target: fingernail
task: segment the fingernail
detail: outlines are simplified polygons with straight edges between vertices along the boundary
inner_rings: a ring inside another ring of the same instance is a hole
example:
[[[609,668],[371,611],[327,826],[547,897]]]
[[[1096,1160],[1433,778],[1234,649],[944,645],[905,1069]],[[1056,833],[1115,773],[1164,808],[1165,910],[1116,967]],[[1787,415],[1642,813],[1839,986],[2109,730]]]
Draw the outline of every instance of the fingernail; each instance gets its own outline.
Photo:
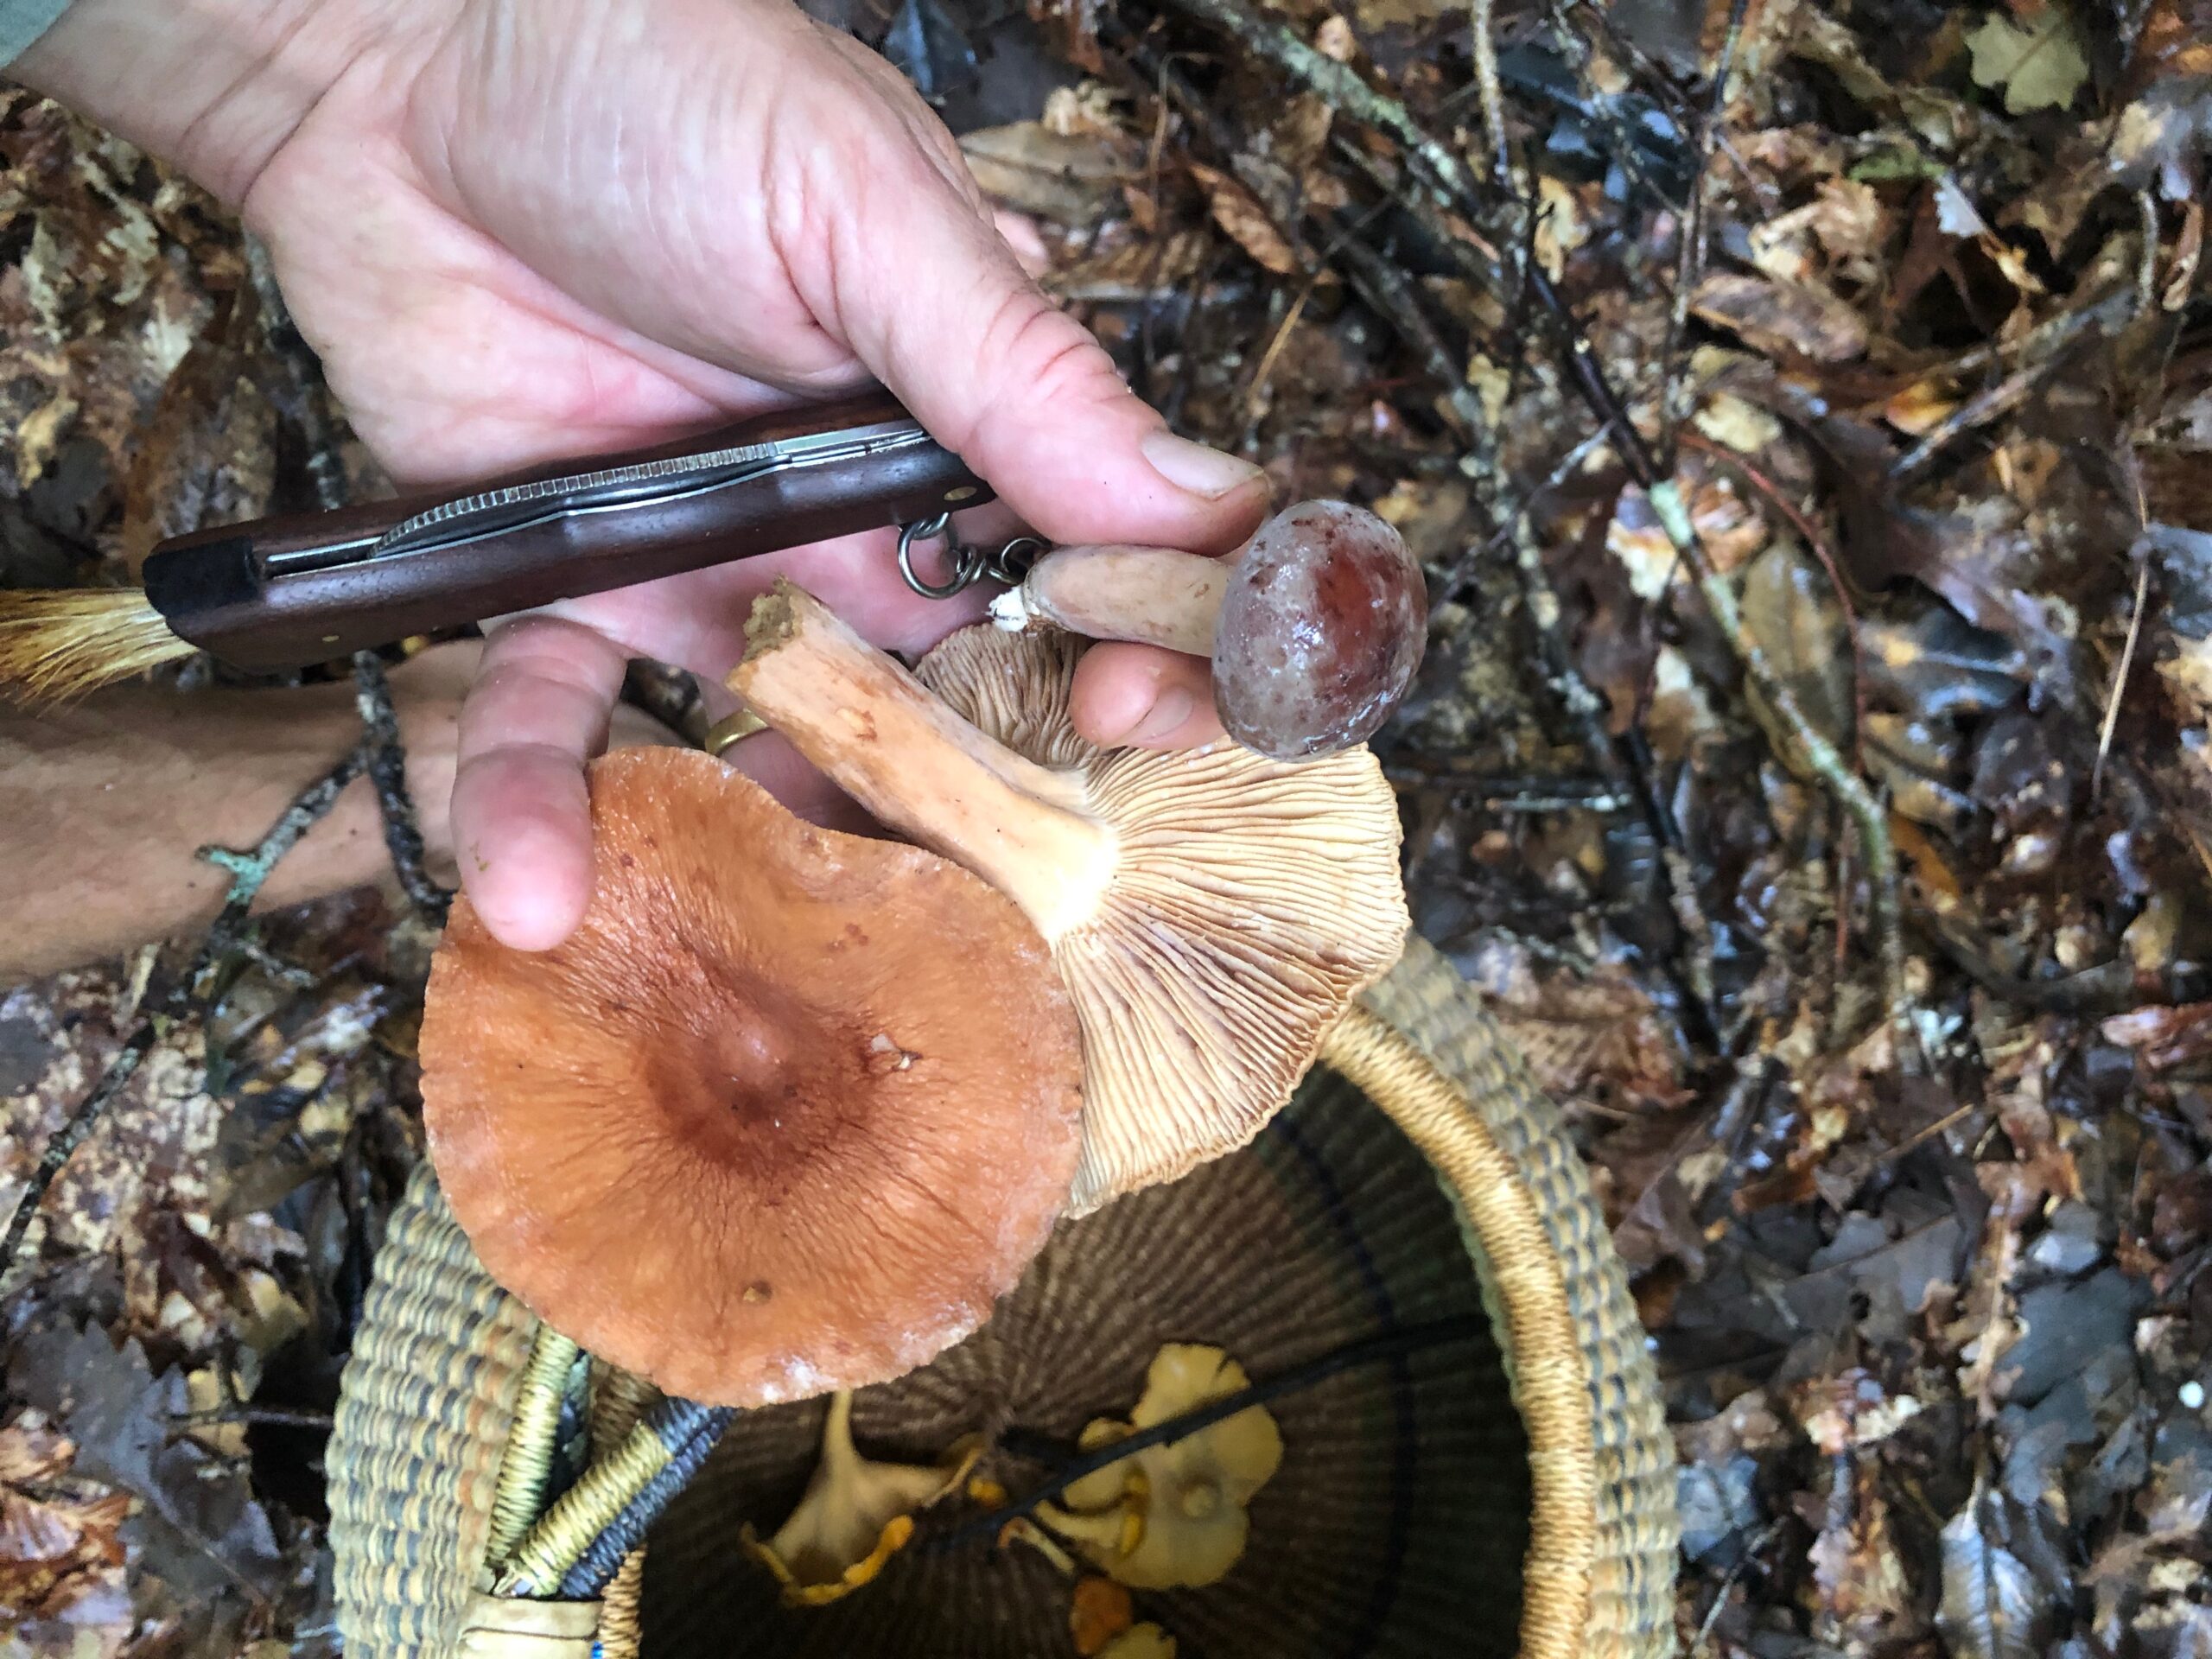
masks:
[[[1217,499],[1262,477],[1262,469],[1249,462],[1162,430],[1147,436],[1141,447],[1147,460],[1163,478],[1178,488],[1208,499]]]
[[[1172,735],[1189,721],[1196,707],[1192,693],[1179,687],[1169,687],[1122,741],[1132,746],[1162,741]]]

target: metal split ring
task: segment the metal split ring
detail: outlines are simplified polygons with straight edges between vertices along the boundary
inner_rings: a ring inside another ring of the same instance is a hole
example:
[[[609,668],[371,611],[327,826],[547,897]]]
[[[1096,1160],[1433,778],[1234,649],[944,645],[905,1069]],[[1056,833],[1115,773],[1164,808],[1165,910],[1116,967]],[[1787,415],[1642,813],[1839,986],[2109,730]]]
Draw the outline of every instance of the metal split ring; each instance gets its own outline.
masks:
[[[1040,537],[1016,537],[994,552],[960,543],[950,532],[950,512],[940,512],[900,527],[897,557],[899,574],[911,589],[924,597],[938,600],[953,598],[977,582],[987,580],[1010,586],[1022,582],[1030,563],[1047,545]],[[931,583],[920,577],[913,565],[914,545],[942,537],[945,540],[945,555],[950,574],[944,582]]]

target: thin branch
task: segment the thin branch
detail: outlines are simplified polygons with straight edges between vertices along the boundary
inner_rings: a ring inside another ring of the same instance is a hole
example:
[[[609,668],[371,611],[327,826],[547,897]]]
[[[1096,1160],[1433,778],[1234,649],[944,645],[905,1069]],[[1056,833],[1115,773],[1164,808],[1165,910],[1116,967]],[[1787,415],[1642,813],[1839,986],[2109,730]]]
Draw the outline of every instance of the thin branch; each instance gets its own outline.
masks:
[[[184,1414],[171,1419],[172,1432],[186,1432],[197,1427],[232,1424],[290,1427],[328,1431],[334,1427],[334,1414],[321,1410],[259,1406],[248,1403]]]
[[[1501,189],[1511,188],[1511,165],[1495,41],[1494,0],[1471,0],[1471,27],[1476,86],[1478,89],[1484,134],[1496,181]]]
[[[2146,599],[2151,561],[2146,556],[2139,561],[2137,584],[2128,630],[2102,721],[2091,782],[2090,803],[2093,809],[2101,798],[2103,777],[2140,633]]]
[[[1438,210],[1456,206],[1478,217],[1482,208],[1471,175],[1452,151],[1427,132],[1401,102],[1374,88],[1351,69],[1318,52],[1287,26],[1264,19],[1242,0],[1168,0],[1186,14],[1227,33],[1319,98],[1338,114],[1382,131],[1403,146],[1416,172],[1427,175],[1427,192],[1398,193],[1373,158],[1338,137],[1332,143],[1359,172],[1412,213],[1468,279],[1500,296],[1508,279],[1495,251]],[[1580,677],[1566,646],[1558,605],[1531,526],[1498,457],[1497,444],[1458,359],[1421,315],[1402,274],[1355,238],[1343,238],[1340,257],[1362,293],[1423,355],[1443,385],[1452,410],[1468,423],[1471,451],[1463,467],[1491,519],[1511,538],[1525,594],[1544,644],[1554,685],[1569,689],[1568,707],[1596,760],[1625,777],[1626,768],[1601,718],[1605,705]],[[1572,383],[1637,480],[1649,489],[1657,483],[1653,458],[1565,301],[1536,261],[1528,260],[1519,275],[1555,327]],[[1656,839],[1669,846],[1679,840],[1648,779],[1638,767],[1637,791]],[[1684,914],[1696,914],[1695,899],[1668,870],[1674,906]],[[1718,1027],[1712,999],[1700,983],[1689,988],[1708,1023]]]
[[[382,659],[373,652],[363,650],[352,657],[357,707],[371,743],[367,767],[377,796],[386,846],[398,880],[409,899],[432,925],[443,925],[452,896],[426,874],[423,841],[405,777],[405,753]],[[319,363],[294,326],[264,251],[257,241],[249,243],[249,266],[268,340],[290,382],[290,410],[306,443],[309,475],[320,507],[331,512],[346,505],[349,491],[325,401],[327,390]]]
[[[1888,1017],[1903,1027],[1908,1023],[1899,886],[1895,855],[1884,809],[1863,780],[1804,713],[1788,684],[1743,620],[1732,586],[1713,566],[1697,537],[1675,482],[1670,479],[1651,486],[1648,495],[1664,531],[1693,573],[1709,610],[1753,684],[1793,738],[1807,764],[1842,804],[1856,827],[1872,899],[1872,918]]]
[[[1661,464],[1672,471],[1676,432],[1688,414],[1682,394],[1681,354],[1695,289],[1702,281],[1707,240],[1707,198],[1712,162],[1722,124],[1728,87],[1749,0],[1733,0],[1727,29],[1716,60],[1709,99],[1700,126],[1697,164],[1681,231],[1680,255],[1662,361],[1661,438],[1659,447]]]
[[[1863,765],[1861,751],[1866,720],[1866,668],[1857,613],[1829,539],[1810,517],[1788,499],[1777,484],[1741,454],[1690,431],[1681,435],[1684,444],[1731,468],[1786,518],[1822,566],[1844,617],[1853,665],[1853,764]]]
[[[1916,445],[1891,466],[1890,478],[1900,483],[1912,480],[1962,435],[1998,418],[2026,399],[2093,331],[2100,334],[2125,322],[2133,309],[2135,296],[2124,289],[2056,320],[2037,331],[2048,348],[2047,354],[2018,367],[1996,385],[1961,404],[1923,435]]]
[[[425,864],[425,849],[406,779],[406,755],[383,660],[372,651],[361,651],[352,658],[358,710],[368,739],[368,772],[377,794],[386,847],[398,880],[410,901],[432,926],[443,926],[453,895],[429,876]]]

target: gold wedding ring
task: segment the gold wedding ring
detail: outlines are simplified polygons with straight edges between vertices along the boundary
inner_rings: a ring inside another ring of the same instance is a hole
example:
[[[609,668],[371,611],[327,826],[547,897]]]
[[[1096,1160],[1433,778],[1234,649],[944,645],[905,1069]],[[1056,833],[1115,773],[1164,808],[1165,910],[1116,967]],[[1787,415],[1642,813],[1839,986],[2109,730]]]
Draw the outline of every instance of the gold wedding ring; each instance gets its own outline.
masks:
[[[749,709],[741,709],[712,726],[704,736],[703,746],[707,752],[718,757],[741,741],[766,728],[767,723]]]

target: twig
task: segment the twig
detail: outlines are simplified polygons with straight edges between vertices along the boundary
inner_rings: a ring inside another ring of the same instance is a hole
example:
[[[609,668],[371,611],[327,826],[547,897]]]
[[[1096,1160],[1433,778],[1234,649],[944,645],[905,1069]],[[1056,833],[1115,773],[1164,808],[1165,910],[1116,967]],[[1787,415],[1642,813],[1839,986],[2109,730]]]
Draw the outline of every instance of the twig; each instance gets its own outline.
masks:
[[[2079,1018],[2102,1018],[2149,1006],[2177,1006],[2212,999],[2212,964],[2183,959],[2156,969],[2140,969],[2125,956],[2062,976],[2025,980],[2007,973],[1991,961],[1985,949],[1955,922],[1916,906],[1914,923],[1953,963],[1993,995],[2025,1007]]]
[[[334,1420],[331,1412],[313,1409],[278,1408],[244,1404],[182,1414],[171,1420],[173,1428],[181,1431],[203,1427],[232,1424],[292,1427],[327,1431],[333,1427]]]
[[[358,652],[352,659],[357,708],[368,739],[368,772],[377,794],[386,847],[398,880],[410,900],[429,925],[443,926],[453,896],[426,873],[424,845],[406,781],[406,757],[384,663],[374,651]]]
[[[12,1271],[17,1253],[51,1185],[157,1042],[194,1008],[198,988],[213,966],[235,951],[252,904],[274,868],[332,807],[348,785],[366,768],[365,744],[358,747],[296,798],[250,854],[217,848],[202,848],[199,855],[228,872],[232,879],[223,906],[187,969],[172,982],[154,1007],[142,1012],[137,1024],[92,1090],[50,1140],[18,1201],[4,1236],[0,1238],[0,1279]]]
[[[1978,1099],[1968,1101],[1908,1136],[1906,1140],[1875,1158],[1870,1168],[1879,1168],[1900,1160],[1916,1149],[1944,1133],[1967,1117],[1986,1109],[1986,1103]]]
[[[2150,561],[2146,556],[2139,561],[2138,580],[2127,634],[2101,724],[2099,743],[2092,773],[2090,804],[2093,810],[2101,799],[2102,780],[2140,632],[2147,595]]]
[[[1384,777],[1395,786],[1441,791],[1479,800],[1487,804],[1510,810],[1582,810],[1618,813],[1635,806],[1634,798],[1611,779],[1505,775],[1478,772],[1454,763],[1433,763],[1417,758],[1385,763]]]
[[[1789,688],[1742,620],[1733,589],[1707,557],[1673,480],[1652,485],[1647,493],[1663,529],[1694,574],[1707,607],[1754,685],[1796,741],[1806,762],[1850,814],[1857,829],[1872,899],[1872,918],[1888,1016],[1902,1027],[1909,1027],[1897,872],[1885,810],[1860,777],[1805,715]]]
[[[1011,1520],[1026,1517],[1077,1480],[1144,1450],[1180,1440],[1250,1408],[1313,1386],[1341,1372],[1450,1343],[1476,1339],[1490,1332],[1489,1320],[1479,1315],[1462,1315],[1395,1329],[1345,1345],[1271,1378],[1224,1395],[1069,1461],[1053,1471],[1045,1483],[1024,1497],[933,1535],[927,1547],[943,1549],[979,1535],[995,1535]]]
[[[2157,306],[2158,296],[2157,276],[2158,259],[2163,248],[2157,195],[2147,187],[2137,190],[2136,196],[2143,243],[2138,264],[2136,304],[2138,316],[2148,313]]]
[[[1740,454],[1691,431],[1681,435],[1681,442],[1732,469],[1785,517],[1823,567],[1844,617],[1853,665],[1853,765],[1862,765],[1861,750],[1866,719],[1866,670],[1857,613],[1828,537],[1811,518],[1783,493],[1776,483]]]
[[[1187,14],[1230,34],[1260,57],[1296,79],[1338,113],[1388,134],[1405,149],[1433,203],[1479,213],[1482,205],[1469,172],[1452,149],[1427,132],[1402,102],[1370,86],[1350,68],[1319,53],[1285,25],[1268,22],[1240,0],[1167,0]],[[1631,422],[1569,307],[1541,267],[1531,266],[1526,276],[1535,296],[1560,332],[1571,380],[1595,417],[1611,432],[1634,477],[1648,489],[1658,475],[1650,450]],[[1504,276],[1495,252],[1478,251],[1429,213],[1421,214],[1439,245],[1469,278],[1502,294]],[[1351,152],[1371,178],[1372,164]],[[1419,213],[1421,205],[1416,198],[1406,204]]]
[[[1961,436],[1989,423],[2020,404],[2066,359],[2072,348],[2093,328],[2100,333],[2126,320],[2135,301],[2133,291],[2123,289],[2064,316],[2037,331],[2049,348],[2047,354],[2013,371],[2002,380],[1961,404],[1923,435],[1918,443],[1890,467],[1891,480],[1901,483],[1913,479]]]
[[[1611,769],[1623,765],[1602,718],[1604,705],[1574,667],[1534,532],[1497,460],[1497,444],[1458,360],[1421,315],[1401,273],[1352,238],[1345,238],[1340,252],[1360,290],[1424,356],[1444,385],[1452,408],[1469,425],[1472,450],[1465,467],[1494,524],[1503,526],[1515,545],[1516,562],[1555,687],[1566,689],[1570,711],[1596,759]],[[1477,247],[1434,210],[1457,203],[1471,213],[1480,211],[1470,174],[1453,152],[1427,132],[1400,101],[1376,90],[1347,67],[1319,53],[1285,25],[1265,20],[1241,0],[1167,0],[1191,16],[1226,32],[1345,117],[1390,135],[1427,177],[1428,200],[1416,194],[1401,198],[1467,277],[1498,294],[1504,278],[1495,251]],[[1656,478],[1650,452],[1612,389],[1591,344],[1576,326],[1571,309],[1537,263],[1527,261],[1522,276],[1560,334],[1571,380],[1637,480],[1650,488]],[[1645,776],[1636,779],[1656,839],[1668,845],[1677,840]],[[1392,190],[1372,158],[1338,137],[1334,147],[1388,194]],[[1683,893],[1669,871],[1675,907],[1696,914],[1694,895]],[[1694,982],[1690,988],[1709,1024],[1717,1026],[1712,998]]]
[[[1653,177],[1638,158],[1638,143],[1611,99],[1599,86],[1592,70],[1592,54],[1589,44],[1568,23],[1569,6],[1554,2],[1550,16],[1553,36],[1575,73],[1584,99],[1574,113],[1602,129],[1610,149],[1610,158],[1636,188],[1678,213],[1683,209],[1661,181]],[[1615,45],[1623,43],[1618,31],[1611,29],[1600,8],[1588,7]]]
[[[1353,70],[1318,51],[1286,25],[1265,20],[1238,0],[1169,0],[1178,9],[1232,35],[1263,60],[1287,72],[1339,112],[1385,132],[1414,154],[1446,195],[1471,200],[1471,180],[1455,153],[1421,129],[1402,103],[1374,90]]]
[[[1778,1520],[1768,1522],[1750,1541],[1727,1570],[1715,1592],[1714,1599],[1689,1646],[1693,1659],[1696,1659],[1708,1652],[1713,1632],[1727,1605],[1729,1594],[1759,1554],[1777,1534],[1783,1522]]]
[[[1726,92],[1749,0],[1733,0],[1726,32],[1716,59],[1709,100],[1700,124],[1697,171],[1690,189],[1681,237],[1680,256],[1662,360],[1661,437],[1659,446],[1660,464],[1672,472],[1676,434],[1688,410],[1683,406],[1681,355],[1695,289],[1701,283],[1707,250],[1706,201],[1708,180],[1726,104]]]
[[[1243,401],[1247,423],[1259,422],[1268,381],[1317,288],[1319,280],[1317,276],[1306,281],[1284,317],[1255,371]]]
[[[1494,29],[1494,0],[1471,0],[1471,29],[1476,85],[1478,90],[1486,145],[1491,156],[1494,177],[1502,190],[1511,188],[1511,163],[1498,70]]]

